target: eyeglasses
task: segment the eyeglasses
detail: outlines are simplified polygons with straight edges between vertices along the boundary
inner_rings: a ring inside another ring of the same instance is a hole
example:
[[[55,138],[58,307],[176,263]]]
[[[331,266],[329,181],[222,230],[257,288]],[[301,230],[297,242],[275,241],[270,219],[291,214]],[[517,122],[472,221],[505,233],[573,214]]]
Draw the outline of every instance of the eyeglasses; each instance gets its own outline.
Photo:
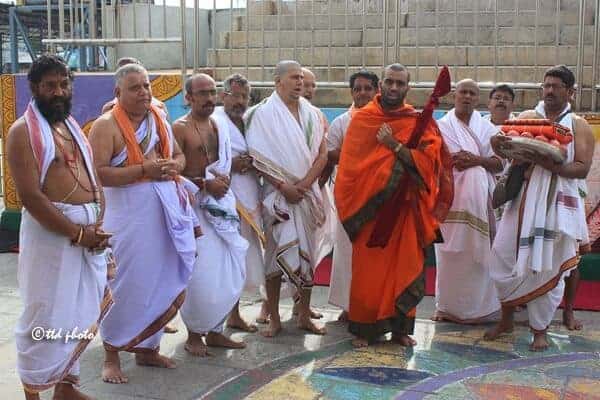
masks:
[[[194,92],[192,92],[192,96],[205,97],[216,96],[217,92],[216,89],[211,89],[213,90],[201,90]]]
[[[545,83],[541,85],[542,88],[548,90],[546,89],[551,89],[555,90],[559,89],[563,89],[567,87],[565,84],[557,84]]]
[[[242,93],[222,92],[225,94],[233,97],[234,99],[239,100],[246,101],[249,99],[249,95]]]
[[[491,99],[495,101],[511,102],[513,101],[511,97],[507,96],[493,96]]]

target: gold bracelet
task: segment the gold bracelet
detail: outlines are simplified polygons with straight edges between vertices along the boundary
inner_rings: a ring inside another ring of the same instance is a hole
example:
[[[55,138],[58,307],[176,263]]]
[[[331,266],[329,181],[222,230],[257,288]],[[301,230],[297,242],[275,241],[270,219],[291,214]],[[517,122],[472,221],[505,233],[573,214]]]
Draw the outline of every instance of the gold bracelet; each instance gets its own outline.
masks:
[[[397,154],[401,149],[403,146],[403,144],[402,143],[398,143],[395,147],[393,151],[393,152]]]

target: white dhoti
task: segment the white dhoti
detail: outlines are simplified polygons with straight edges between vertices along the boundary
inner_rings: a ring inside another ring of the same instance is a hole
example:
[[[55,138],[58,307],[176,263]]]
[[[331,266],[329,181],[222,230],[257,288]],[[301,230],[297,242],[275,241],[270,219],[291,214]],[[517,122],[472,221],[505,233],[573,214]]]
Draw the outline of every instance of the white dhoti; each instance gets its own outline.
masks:
[[[181,308],[181,316],[187,328],[194,333],[221,332],[223,329],[223,323],[231,310],[239,299],[246,279],[245,272],[245,262],[247,243],[241,236],[235,224],[229,222],[220,226],[216,226],[208,220],[205,208],[195,207],[203,235],[196,239],[198,256],[194,270],[188,286],[186,298]]]
[[[189,285],[186,299],[181,309],[181,316],[188,329],[194,333],[221,332],[224,321],[233,307],[238,302],[246,280],[246,254],[249,243],[243,239],[239,231],[239,219],[236,209],[236,200],[230,188],[223,198],[217,200],[208,194],[201,194],[195,185],[187,184],[188,189],[195,197],[194,207],[203,235],[196,239],[198,257]],[[231,167],[231,145],[227,126],[217,119],[219,142],[219,159],[205,169],[205,178],[213,179],[212,170],[224,175],[229,175]]]
[[[495,218],[491,205],[491,198],[495,185],[495,178],[481,166],[459,171],[454,168],[454,199],[447,217],[440,227],[444,242],[435,245],[436,261],[436,316],[459,323],[480,323],[499,318],[500,303],[494,284],[490,277],[491,247],[495,231]],[[456,117],[454,110],[450,110],[438,123],[441,133],[450,152],[467,151],[478,156],[488,158],[494,155],[489,140],[497,133],[498,129],[475,110],[472,114],[468,126]]]
[[[116,304],[107,315],[101,326],[101,333],[106,347],[113,350],[138,351],[158,349],[163,332],[163,327],[175,316],[185,297],[185,292],[194,263],[196,254],[193,232],[194,223],[191,215],[180,211],[180,195],[174,181],[139,183],[120,188],[104,188],[107,205],[104,227],[114,234],[111,241],[117,267],[116,278],[110,282]]]
[[[175,316],[185,297],[185,292],[196,258],[196,249],[194,236],[195,216],[189,201],[187,192],[180,183],[173,181],[144,181],[120,187],[105,187],[106,206],[104,225],[107,231],[114,233],[111,243],[117,266],[116,278],[110,283],[115,303],[100,326],[105,348],[114,351],[144,352],[157,350],[163,333],[163,327]],[[157,121],[151,115],[140,124],[134,138],[144,145],[143,154],[149,153],[159,141]],[[128,157],[126,147],[110,161],[112,166],[122,165]],[[163,121],[172,153],[174,139],[167,123]]]
[[[240,231],[243,238],[247,240],[249,245],[246,258],[246,279],[244,290],[248,295],[255,295],[265,280],[264,251],[265,240],[261,211],[259,180],[254,171],[250,171],[246,173],[231,172],[231,189],[236,199],[236,206],[240,219]],[[245,137],[227,115],[222,107],[217,107],[212,115],[220,124],[224,124],[228,127],[231,144],[231,157],[233,158],[242,154],[247,154],[248,150]]]
[[[298,300],[300,290],[312,287],[314,269],[323,255],[322,249],[326,216],[323,194],[316,181],[298,204],[288,204],[283,195],[267,182],[263,188],[263,219],[267,243],[265,251],[265,264],[266,278],[284,275],[285,281],[294,285],[295,296]],[[310,169],[318,155],[324,132],[322,118],[318,110],[304,99],[300,99],[299,110],[300,122],[294,118],[275,91],[268,99],[248,111],[244,118],[246,122],[247,132],[246,137],[250,154],[254,159],[254,165],[259,172],[277,181],[291,183],[296,182],[303,178]]]
[[[26,390],[39,391],[47,389],[63,380],[77,383],[79,374],[78,358],[96,333],[98,324],[111,303],[110,292],[106,287],[106,255],[104,251],[97,254],[78,246],[72,246],[68,238],[49,231],[39,224],[27,211],[23,209],[20,233],[20,248],[18,272],[19,288],[23,304],[23,312],[16,326],[17,369]],[[98,206],[94,203],[76,206],[62,203],[54,203],[71,222],[84,225],[93,224],[97,221]],[[75,333],[90,333],[87,340],[68,339],[66,335]],[[61,334],[54,339],[34,337],[44,331],[49,334],[52,330]]]
[[[106,286],[107,276],[107,251],[95,252],[72,244],[69,238],[50,231],[40,224],[27,210],[23,209],[20,230],[20,252],[18,262],[18,281],[23,310],[15,328],[17,355],[17,371],[26,390],[34,393],[48,389],[62,381],[78,384],[79,375],[79,357],[96,334],[98,325],[113,302]],[[32,149],[40,174],[40,188],[44,184],[47,172],[55,156],[55,147],[50,127],[33,101],[28,106],[25,116]],[[95,224],[98,220],[101,205],[95,203],[77,205],[54,203],[55,207],[73,224],[84,225]],[[69,117],[65,122],[82,154],[91,183],[95,186],[94,170],[89,146],[82,131],[73,118]]]
[[[333,252],[332,267],[330,282],[329,296],[328,300],[330,304],[336,305],[346,311],[349,311],[349,304],[352,275],[352,244],[338,217],[335,233],[335,243]]]
[[[336,211],[333,215],[334,223],[333,256],[328,301],[329,303],[339,307],[346,311],[349,309],[349,303],[352,274],[352,244],[338,217]],[[327,141],[328,151],[341,149],[347,128],[350,122],[353,108],[342,114],[333,120],[328,131]],[[333,180],[329,191],[333,192]],[[332,179],[334,179],[337,166],[332,175]]]
[[[588,236],[582,200],[580,194],[582,182],[557,176],[537,165],[516,199],[507,203],[500,223],[492,251],[491,275],[494,280],[503,306],[515,306],[527,304],[530,326],[536,330],[543,330],[547,328],[563,296],[564,288],[564,278],[570,274],[570,270],[577,267],[579,260],[579,244],[588,242]],[[572,117],[569,104],[561,114],[565,116],[559,123],[573,129]],[[574,141],[567,148],[566,164],[574,161]],[[540,102],[535,110],[540,117],[545,117],[543,102]]]
[[[549,172],[536,166],[529,184],[516,199],[508,203],[498,227],[498,230],[492,251],[491,276],[497,288],[502,306],[517,306],[527,304],[530,325],[533,329],[542,330],[547,328],[562,299],[564,290],[564,279],[578,263],[578,241],[567,232],[563,232],[556,225],[550,229],[550,224],[545,228],[538,222],[538,228],[534,228],[532,207],[537,207],[545,202],[546,196],[536,193],[539,186],[530,184]],[[553,198],[554,208],[558,207],[556,193]],[[520,217],[520,210],[529,209]],[[573,223],[574,218],[570,222],[564,221],[565,226]],[[548,188],[544,188],[544,192],[548,193]],[[527,223],[528,218],[531,222]]]

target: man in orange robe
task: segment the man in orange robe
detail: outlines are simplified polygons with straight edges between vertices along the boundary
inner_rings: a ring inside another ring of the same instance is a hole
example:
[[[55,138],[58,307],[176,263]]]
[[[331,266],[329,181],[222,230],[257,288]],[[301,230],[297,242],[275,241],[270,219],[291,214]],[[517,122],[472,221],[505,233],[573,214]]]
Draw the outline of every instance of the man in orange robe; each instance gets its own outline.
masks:
[[[417,305],[424,295],[424,249],[436,239],[439,225],[452,201],[452,180],[448,154],[435,122],[431,117],[437,98],[428,105],[429,112],[420,113],[403,101],[409,89],[409,72],[400,64],[392,64],[385,68],[380,85],[381,92],[366,106],[356,111],[348,128],[341,154],[335,189],[335,199],[340,218],[352,242],[352,279],[349,310],[349,331],[358,337],[353,343],[357,347],[365,346],[387,332],[392,332],[392,340],[404,346],[412,346],[417,343],[408,335],[413,335]],[[448,72],[444,69],[447,91],[450,87]]]

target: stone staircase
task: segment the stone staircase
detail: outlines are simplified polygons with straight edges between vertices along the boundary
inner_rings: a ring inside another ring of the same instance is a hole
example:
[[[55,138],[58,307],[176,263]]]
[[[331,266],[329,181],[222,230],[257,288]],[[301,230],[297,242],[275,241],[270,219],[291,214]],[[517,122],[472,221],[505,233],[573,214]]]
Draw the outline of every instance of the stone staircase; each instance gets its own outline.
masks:
[[[410,100],[419,105],[426,98],[427,88],[435,79],[440,65],[449,64],[454,81],[469,77],[482,82],[508,82],[521,83],[517,98],[520,107],[531,107],[540,93],[531,85],[541,82],[545,68],[564,62],[576,72],[579,43],[579,0],[559,0],[559,11],[556,0],[400,0],[388,2],[387,63],[400,62],[410,68],[412,81],[424,88],[413,89]],[[384,62],[384,23],[383,0],[325,0],[302,1],[248,0],[248,9],[235,9],[232,15],[218,15],[213,48],[208,49],[208,63],[219,81],[234,71],[246,74],[251,81],[271,82],[273,65],[280,59],[295,59],[314,70],[320,82],[339,83],[346,82],[350,74],[364,67],[379,72]],[[593,2],[587,1],[584,20],[583,75],[576,78],[583,86],[582,109],[590,109],[592,92],[593,38],[598,15]],[[347,89],[331,88],[329,84],[327,89],[321,89],[318,95],[321,105],[348,105],[349,95]],[[483,90],[482,103],[487,98]]]

